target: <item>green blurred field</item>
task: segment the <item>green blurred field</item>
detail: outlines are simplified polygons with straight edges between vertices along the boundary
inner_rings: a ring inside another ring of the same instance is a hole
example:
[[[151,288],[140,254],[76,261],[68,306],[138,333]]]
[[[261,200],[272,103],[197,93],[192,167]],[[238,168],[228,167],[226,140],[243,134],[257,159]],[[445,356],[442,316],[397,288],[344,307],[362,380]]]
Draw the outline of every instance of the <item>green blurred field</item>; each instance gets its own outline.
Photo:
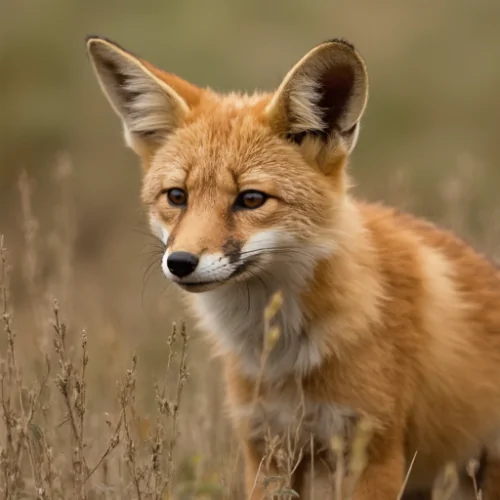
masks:
[[[104,414],[116,412],[116,381],[126,370],[135,351],[138,355],[138,406],[146,424],[154,409],[153,383],[161,377],[171,323],[187,317],[173,288],[167,286],[153,262],[157,262],[139,202],[140,170],[133,153],[123,147],[121,126],[98,88],[85,53],[84,35],[103,34],[159,66],[198,84],[220,90],[274,89],[290,66],[315,44],[331,37],[345,37],[355,44],[366,59],[371,85],[368,109],[351,166],[358,195],[398,205],[451,227],[495,258],[500,252],[500,203],[497,192],[500,181],[500,2],[492,0],[453,0],[409,2],[359,0],[351,2],[279,0],[243,2],[190,0],[186,1],[0,0],[0,234],[4,234],[12,267],[11,294],[18,349],[28,380],[33,379],[45,352],[53,353],[50,324],[52,298],[58,297],[73,346],[82,328],[87,329],[89,346],[88,385],[89,456],[98,455]],[[235,462],[222,406],[223,393],[216,362],[207,360],[204,338],[192,328],[188,361],[190,375],[183,398],[178,449],[179,483],[190,478],[197,484],[220,483],[220,474],[230,476],[228,462]],[[26,170],[32,186],[31,209],[19,193],[19,177]],[[233,498],[234,486],[227,485],[224,498]]]

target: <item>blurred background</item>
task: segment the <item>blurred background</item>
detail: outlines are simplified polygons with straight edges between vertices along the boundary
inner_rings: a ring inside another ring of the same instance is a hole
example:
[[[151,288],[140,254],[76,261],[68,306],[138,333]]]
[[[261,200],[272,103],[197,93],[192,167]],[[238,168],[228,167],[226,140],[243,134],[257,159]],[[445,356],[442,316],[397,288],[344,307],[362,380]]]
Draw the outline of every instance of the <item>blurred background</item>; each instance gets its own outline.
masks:
[[[0,0],[0,228],[12,267],[10,291],[20,351],[30,367],[51,347],[50,331],[51,301],[56,297],[73,333],[85,328],[89,338],[89,404],[96,419],[113,406],[116,378],[124,371],[134,352],[138,353],[138,383],[146,415],[154,394],[151,388],[165,359],[165,340],[173,322],[188,318],[176,295],[160,276],[156,251],[139,204],[140,170],[134,154],[124,147],[121,126],[98,87],[85,52],[84,37],[88,34],[104,35],[160,67],[200,85],[220,90],[275,89],[288,69],[314,45],[329,38],[344,37],[354,43],[366,60],[370,79],[370,97],[361,135],[350,165],[359,197],[392,203],[454,229],[492,257],[500,254],[500,200],[497,195],[500,178],[500,2],[494,0],[388,1],[358,0],[354,2],[257,0],[242,2],[223,0],[155,1]],[[206,360],[206,343],[192,327],[189,360],[190,379],[186,388],[181,455],[203,461],[227,448],[229,439],[223,416],[217,363]]]

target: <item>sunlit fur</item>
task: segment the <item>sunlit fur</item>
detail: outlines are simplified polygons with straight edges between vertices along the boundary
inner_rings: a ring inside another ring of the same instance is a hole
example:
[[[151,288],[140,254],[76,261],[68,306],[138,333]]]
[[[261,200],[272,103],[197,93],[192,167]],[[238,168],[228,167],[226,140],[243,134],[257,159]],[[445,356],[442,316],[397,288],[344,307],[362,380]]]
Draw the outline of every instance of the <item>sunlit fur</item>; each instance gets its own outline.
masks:
[[[296,435],[303,444],[314,434],[314,459],[321,448],[323,460],[331,463],[330,438],[337,432],[348,432],[357,416],[369,417],[375,427],[368,451],[368,460],[355,500],[394,500],[398,496],[409,461],[418,450],[408,489],[429,488],[442,465],[452,459],[460,464],[486,447],[491,451],[485,477],[486,499],[500,499],[500,485],[495,483],[500,432],[500,274],[489,261],[453,235],[423,221],[380,205],[363,203],[352,198],[346,169],[348,156],[356,141],[367,94],[367,78],[361,56],[346,42],[332,40],[313,49],[291,70],[275,93],[250,95],[220,95],[157,69],[104,39],[89,38],[89,52],[102,86],[124,124],[129,145],[139,154],[144,168],[142,198],[149,211],[152,230],[165,245],[167,254],[181,249],[201,257],[197,269],[186,278],[174,278],[164,261],[164,273],[181,287],[198,293],[186,294],[204,329],[209,331],[223,357],[229,411],[244,446],[247,488],[254,500],[263,499],[263,489],[256,479],[263,454],[266,427],[281,435],[295,422],[294,408],[303,405],[305,422]],[[263,311],[269,299],[280,288],[285,299],[275,321],[281,333],[262,371],[260,364],[264,333]],[[232,210],[239,191],[255,188],[272,196],[258,210]],[[170,206],[164,191],[174,187],[185,189],[189,200],[185,208]],[[252,405],[259,376],[261,404]],[[300,489],[302,468],[298,467],[294,484]],[[117,91],[124,80],[128,92]],[[303,461],[312,459],[306,448]]]

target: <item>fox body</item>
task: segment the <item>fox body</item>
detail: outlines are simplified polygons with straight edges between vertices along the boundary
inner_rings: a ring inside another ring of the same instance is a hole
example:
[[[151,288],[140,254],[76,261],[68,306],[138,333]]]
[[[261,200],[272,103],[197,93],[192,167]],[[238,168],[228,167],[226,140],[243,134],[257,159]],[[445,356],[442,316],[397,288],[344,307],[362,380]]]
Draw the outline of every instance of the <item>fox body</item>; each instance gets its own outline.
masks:
[[[88,51],[102,89],[124,124],[126,142],[140,157],[144,171],[142,198],[149,212],[151,228],[166,247],[161,266],[166,276],[184,290],[202,324],[211,334],[224,361],[229,413],[244,447],[247,493],[254,500],[265,498],[261,478],[268,434],[283,436],[292,429],[299,451],[291,485],[306,499],[305,472],[313,459],[317,462],[310,482],[328,482],[336,461],[331,438],[351,436],[362,422],[370,422],[371,432],[365,465],[354,497],[358,500],[394,500],[399,494],[411,460],[415,457],[406,490],[429,489],[447,461],[462,465],[485,450],[488,458],[484,475],[485,499],[500,499],[500,486],[495,481],[500,433],[500,276],[494,265],[455,236],[417,218],[380,205],[360,202],[351,196],[347,162],[357,140],[360,120],[367,102],[368,85],[365,63],[350,43],[336,39],[316,46],[292,68],[276,91],[251,95],[223,94],[201,88],[158,69],[105,38],[88,37]],[[283,302],[269,322],[277,330],[267,351],[265,308],[278,290]],[[275,460],[266,463],[271,469],[279,467]]]

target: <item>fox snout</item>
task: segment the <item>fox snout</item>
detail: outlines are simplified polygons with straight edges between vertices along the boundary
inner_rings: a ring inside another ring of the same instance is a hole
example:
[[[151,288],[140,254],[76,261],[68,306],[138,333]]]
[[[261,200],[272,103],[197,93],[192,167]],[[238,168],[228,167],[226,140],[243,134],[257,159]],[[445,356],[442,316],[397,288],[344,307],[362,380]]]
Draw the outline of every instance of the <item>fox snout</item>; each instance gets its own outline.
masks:
[[[211,289],[241,275],[247,266],[248,262],[241,258],[240,252],[237,246],[226,244],[218,251],[204,251],[198,254],[185,248],[181,249],[177,248],[173,249],[167,247],[162,262],[162,269],[165,276],[186,290],[196,292]]]

